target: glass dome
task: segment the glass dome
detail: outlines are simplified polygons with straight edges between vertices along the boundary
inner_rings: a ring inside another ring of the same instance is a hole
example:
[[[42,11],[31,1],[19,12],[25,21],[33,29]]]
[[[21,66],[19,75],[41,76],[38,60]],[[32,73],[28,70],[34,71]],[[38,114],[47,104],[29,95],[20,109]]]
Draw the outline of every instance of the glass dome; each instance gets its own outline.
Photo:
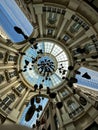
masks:
[[[21,69],[23,70],[22,75],[27,83],[32,86],[34,86],[36,84],[38,85],[43,84],[44,89],[45,88],[48,87],[55,87],[59,85],[63,82],[66,77],[68,67],[69,63],[68,57],[67,54],[63,48],[54,42],[53,42],[42,41],[37,43],[36,48],[34,46],[28,47],[25,51],[26,55],[22,56],[21,65]]]

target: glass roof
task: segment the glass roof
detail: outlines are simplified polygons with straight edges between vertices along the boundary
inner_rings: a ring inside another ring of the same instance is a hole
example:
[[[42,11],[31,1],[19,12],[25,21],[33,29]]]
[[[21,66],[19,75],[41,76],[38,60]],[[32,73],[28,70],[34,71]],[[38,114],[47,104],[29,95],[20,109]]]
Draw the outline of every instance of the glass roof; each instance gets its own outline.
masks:
[[[51,42],[44,41],[37,43],[37,48],[36,50],[33,46],[29,47],[25,52],[27,54],[22,57],[21,65],[21,69],[25,72],[22,72],[22,74],[26,81],[32,86],[34,86],[36,84],[43,84],[43,87],[54,87],[59,85],[64,81],[63,77],[66,77],[68,67],[69,63],[68,58],[66,53],[60,46],[55,43]],[[26,62],[28,62],[27,65],[26,67]]]
[[[84,67],[80,67],[82,68],[79,68],[79,70],[81,73],[81,75],[76,75],[76,77],[78,80],[77,84],[84,86],[90,89],[94,89],[94,90],[98,91],[98,72]],[[88,74],[91,78],[92,79],[87,79],[81,76],[86,73],[88,73]]]
[[[17,26],[22,29],[22,31],[26,34],[24,35],[30,36],[33,31],[33,27],[27,18],[19,7],[15,1],[16,0],[0,0],[0,25],[4,30],[8,36],[12,41],[16,43],[16,42],[20,42],[24,40],[25,40],[23,36],[17,33],[14,29],[15,26]]]
[[[31,105],[30,102],[23,112],[21,117],[20,120],[20,124],[23,125],[27,126],[32,128],[32,125],[35,124],[36,124],[36,120],[39,119],[39,118],[42,113],[42,112],[47,104],[48,102],[48,98],[44,98],[44,100],[41,96],[40,98],[41,99],[40,103],[36,103],[36,101],[34,101],[34,103],[36,106],[37,107],[40,105],[42,105],[43,110],[39,112],[35,111],[33,116],[32,117],[30,121],[25,121],[25,117],[27,112]],[[39,113],[39,117],[37,117],[37,113]]]

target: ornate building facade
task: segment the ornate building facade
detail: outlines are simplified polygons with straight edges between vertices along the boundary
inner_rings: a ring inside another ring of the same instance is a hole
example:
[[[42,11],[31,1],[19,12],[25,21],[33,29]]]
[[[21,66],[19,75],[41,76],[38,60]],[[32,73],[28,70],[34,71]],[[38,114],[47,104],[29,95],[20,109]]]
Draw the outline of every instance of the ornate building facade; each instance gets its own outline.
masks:
[[[15,43],[10,40],[7,40],[0,36],[0,125],[19,124],[26,125],[30,127],[35,130],[98,130],[98,108],[97,93],[98,87],[89,89],[87,88],[87,84],[82,84],[80,85],[78,81],[80,81],[77,77],[77,75],[81,75],[82,79],[87,81],[98,86],[97,81],[98,78],[97,75],[92,74],[87,71],[79,71],[82,67],[98,72],[98,11],[98,5],[97,0],[90,1],[82,0],[16,0],[16,2],[23,12],[28,19],[33,28],[31,33],[28,37],[19,27],[15,28],[17,33],[23,36],[24,40],[20,42]],[[36,111],[36,120],[34,123],[33,120],[29,122],[33,116]],[[90,79],[95,79],[94,83]],[[35,105],[40,103],[41,101],[41,105]],[[43,108],[42,104],[46,104]],[[45,99],[47,99],[47,104],[45,100]],[[23,123],[22,120],[26,120]],[[91,89],[93,90],[91,94]],[[95,90],[96,96],[94,93]]]

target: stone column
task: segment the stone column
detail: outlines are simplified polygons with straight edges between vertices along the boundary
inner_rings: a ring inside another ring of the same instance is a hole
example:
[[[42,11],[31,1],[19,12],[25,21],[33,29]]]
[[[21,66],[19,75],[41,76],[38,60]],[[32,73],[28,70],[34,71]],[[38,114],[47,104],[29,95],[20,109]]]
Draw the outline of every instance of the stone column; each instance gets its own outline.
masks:
[[[64,130],[63,125],[63,124],[60,112],[58,109],[59,108],[56,108],[56,112],[59,123],[60,127],[59,128],[60,130]]]
[[[15,81],[9,84],[7,84],[7,86],[2,88],[0,91],[0,93],[4,95],[5,94],[10,90],[11,90],[12,86],[13,86],[19,82],[18,80]]]
[[[56,97],[57,97],[58,102],[61,102],[61,98],[59,94],[59,92]],[[64,105],[61,109],[62,113],[66,113],[66,110],[64,109]]]
[[[52,103],[50,102],[49,108],[50,114],[51,125],[51,129],[53,130],[57,130],[56,129],[54,121],[54,117],[53,113],[52,109],[53,111],[52,107]]]
[[[38,19],[39,29],[40,33],[40,37],[43,37],[43,29],[42,16],[42,12],[43,14],[42,9],[42,5],[36,5],[35,7],[34,5],[35,11],[36,15],[37,13]]]
[[[36,20],[34,12],[34,8],[32,3],[31,1],[28,5],[29,8],[31,12],[32,18],[33,23],[36,23]]]
[[[62,115],[61,114],[59,109],[57,108],[56,107],[56,112],[57,116],[60,126],[60,130],[64,130],[63,125]],[[58,92],[57,94],[56,98],[57,96],[57,101],[60,102],[61,100]],[[61,109],[62,113],[65,113],[64,107],[62,108]]]
[[[25,101],[30,91],[30,89],[28,89],[25,94],[21,101],[19,103],[16,108],[18,110],[20,110],[21,107]]]
[[[60,35],[67,21],[67,19],[65,18],[62,23],[59,31],[56,37],[57,40]]]
[[[0,43],[0,47],[4,48],[10,51],[17,53],[18,52],[15,48],[11,47],[8,46],[3,44],[4,43]]]

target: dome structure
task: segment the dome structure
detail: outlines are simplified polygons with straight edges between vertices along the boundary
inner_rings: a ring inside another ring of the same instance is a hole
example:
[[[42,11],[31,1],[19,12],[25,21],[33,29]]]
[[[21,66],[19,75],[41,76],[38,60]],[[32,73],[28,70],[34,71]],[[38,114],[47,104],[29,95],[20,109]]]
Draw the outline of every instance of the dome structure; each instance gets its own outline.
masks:
[[[98,128],[98,60],[98,4],[97,0],[39,0],[14,0],[12,3],[16,5],[11,6],[12,2],[6,3],[8,2],[1,1],[0,7],[2,19],[0,22],[0,25],[3,31],[1,32],[7,31],[4,33],[0,33],[0,101],[0,125],[10,125],[17,124],[26,126],[30,127],[34,130],[97,130]],[[8,37],[3,37],[9,33]],[[9,26],[7,26],[7,19],[8,23]],[[12,39],[15,39],[15,43]],[[5,19],[3,23],[3,18]]]
[[[68,69],[69,63],[68,55],[65,47],[65,50],[63,50],[63,48],[57,44],[57,42],[48,41],[48,39],[45,40],[47,41],[42,41],[37,43],[37,49],[36,49],[32,46],[30,46],[26,49],[23,51],[27,54],[23,56],[22,55],[21,64],[21,68],[23,71],[22,75],[25,81],[26,80],[32,87],[36,84],[38,85],[43,84],[43,88],[47,87],[47,86],[51,88],[59,86],[64,82],[64,79],[62,78],[66,78],[67,73]]]

